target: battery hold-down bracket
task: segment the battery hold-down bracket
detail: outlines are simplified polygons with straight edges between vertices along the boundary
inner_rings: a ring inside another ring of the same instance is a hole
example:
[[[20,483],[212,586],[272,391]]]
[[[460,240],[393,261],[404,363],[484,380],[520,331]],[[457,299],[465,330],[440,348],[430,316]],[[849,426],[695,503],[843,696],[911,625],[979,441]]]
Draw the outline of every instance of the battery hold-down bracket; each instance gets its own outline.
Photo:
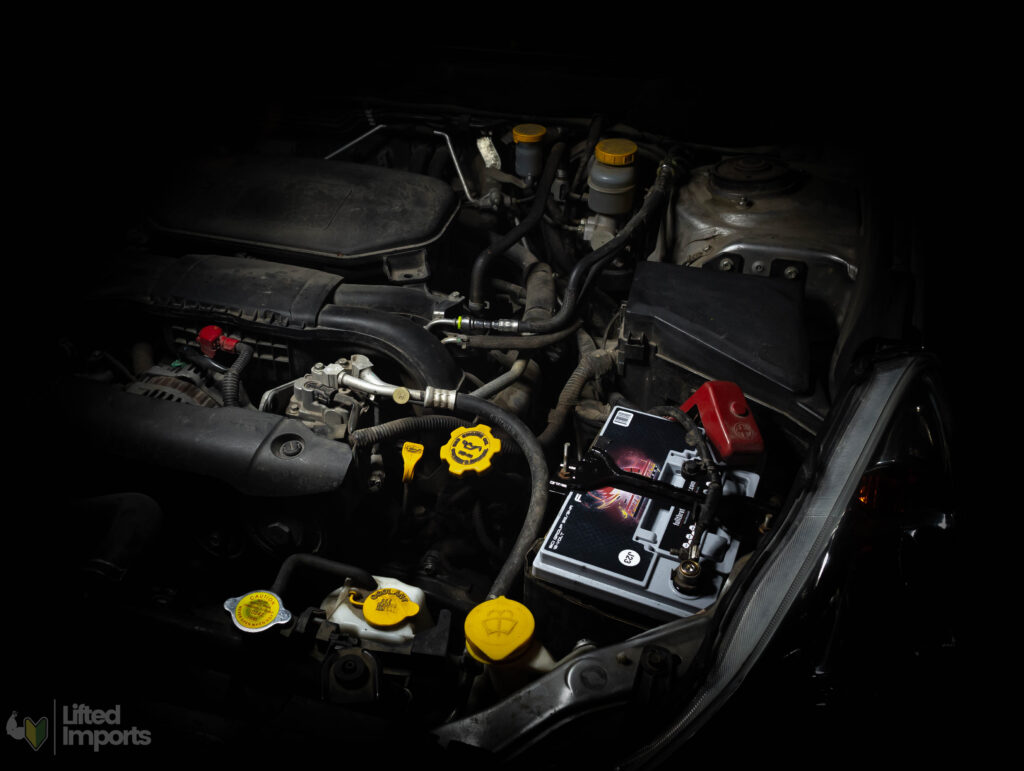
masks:
[[[710,480],[704,460],[687,442],[687,432],[675,421],[623,407],[615,407],[591,448],[576,465],[565,464],[550,488],[567,496],[533,561],[534,576],[569,589],[658,618],[692,615],[712,605],[734,563],[741,544],[717,523],[695,536],[698,513],[707,498]],[[714,456],[710,460],[721,474],[721,495],[754,496],[759,478],[756,473],[724,462],[717,454],[718,445],[705,430]],[[680,563],[680,556],[692,551],[694,546],[699,547],[705,590],[698,595],[683,593],[673,584],[672,572]]]

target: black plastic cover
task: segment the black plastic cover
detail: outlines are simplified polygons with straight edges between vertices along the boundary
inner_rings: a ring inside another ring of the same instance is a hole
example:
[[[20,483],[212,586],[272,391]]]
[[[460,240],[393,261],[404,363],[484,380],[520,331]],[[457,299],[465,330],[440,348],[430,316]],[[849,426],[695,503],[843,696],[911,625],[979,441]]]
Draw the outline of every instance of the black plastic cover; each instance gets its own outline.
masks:
[[[158,193],[151,207],[150,222],[157,232],[221,243],[262,253],[285,255],[319,261],[348,261],[421,247],[439,238],[452,218],[458,201],[448,184],[431,177],[373,166],[306,158],[258,156],[207,160],[185,169]]]
[[[219,318],[226,316],[274,326],[305,328],[316,324],[318,313],[342,281],[339,276],[318,270],[257,259],[215,255],[189,255],[179,258],[148,256],[137,258],[131,268],[131,273],[120,278],[120,294],[164,309],[211,314]],[[119,292],[108,286],[107,294]]]
[[[331,492],[342,485],[353,455],[349,445],[316,435],[300,421],[244,408],[206,408],[148,398],[87,381],[78,381],[68,392],[67,413],[75,428],[66,444],[70,450],[86,453],[85,458],[94,459],[106,454],[220,479],[246,494],[273,497],[303,495]]]
[[[710,271],[662,263],[645,262],[638,266],[629,298],[624,331],[628,340],[644,338],[657,346],[657,354],[710,378],[750,384],[752,372],[773,385],[796,395],[808,392],[811,385],[809,349],[803,322],[803,289],[799,281]]]

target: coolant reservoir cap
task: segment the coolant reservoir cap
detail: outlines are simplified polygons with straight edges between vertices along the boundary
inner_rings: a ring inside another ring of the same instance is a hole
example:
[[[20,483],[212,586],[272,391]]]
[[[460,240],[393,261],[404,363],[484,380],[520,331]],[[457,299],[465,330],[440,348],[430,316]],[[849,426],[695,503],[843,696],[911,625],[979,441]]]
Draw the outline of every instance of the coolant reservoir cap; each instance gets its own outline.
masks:
[[[531,642],[535,626],[534,618],[527,606],[502,596],[477,605],[468,615],[464,625],[467,651],[476,659],[484,663],[501,662],[511,658]]]
[[[515,126],[512,131],[515,143],[536,143],[541,141],[546,134],[546,129],[543,125],[532,123],[526,123]]]
[[[441,448],[440,457],[447,462],[451,473],[459,475],[466,471],[482,472],[490,467],[492,458],[501,450],[501,441],[492,435],[490,426],[479,424],[474,426],[461,427],[452,431],[449,442]]]
[[[376,590],[367,597],[362,606],[363,615],[367,622],[377,627],[391,627],[402,623],[405,619],[416,615],[420,608],[404,591],[391,587],[385,587]]]
[[[258,632],[263,631],[277,624],[284,624],[291,620],[291,613],[284,608],[280,597],[271,591],[261,590],[248,593],[239,597],[229,599],[224,603],[224,607],[231,615],[233,624],[240,630],[250,632]]]
[[[623,138],[602,139],[595,147],[595,158],[602,163],[614,166],[625,166],[634,162],[638,149],[637,144],[631,140]]]

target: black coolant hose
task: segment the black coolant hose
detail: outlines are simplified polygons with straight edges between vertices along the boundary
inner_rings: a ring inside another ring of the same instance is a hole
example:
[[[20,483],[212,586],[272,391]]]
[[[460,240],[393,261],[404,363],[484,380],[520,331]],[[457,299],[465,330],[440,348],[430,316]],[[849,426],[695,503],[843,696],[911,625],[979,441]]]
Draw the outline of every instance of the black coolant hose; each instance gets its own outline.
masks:
[[[89,499],[79,504],[80,512],[98,520],[105,525],[104,535],[96,548],[96,553],[86,565],[86,570],[115,581],[120,581],[127,570],[144,560],[150,547],[156,542],[163,516],[159,504],[149,496],[137,493],[119,493]]]
[[[239,399],[240,375],[253,357],[254,349],[246,343],[239,342],[234,345],[236,359],[224,374],[221,386],[225,406],[234,407],[239,406]]]
[[[454,416],[444,415],[424,415],[402,418],[378,425],[355,430],[349,436],[349,441],[353,448],[361,446],[369,446],[373,444],[428,431],[451,431],[456,428],[468,425],[468,421]]]
[[[312,554],[293,554],[286,558],[280,569],[270,591],[287,600],[285,594],[296,572],[300,570],[325,574],[343,582],[347,579],[351,579],[354,584],[363,589],[373,589],[377,588],[377,582],[370,573],[360,568],[337,562]]]
[[[512,438],[522,451],[530,468],[531,485],[529,505],[519,535],[498,575],[490,587],[489,597],[497,597],[507,594],[523,564],[529,550],[539,534],[546,512],[548,493],[548,470],[542,448],[529,428],[516,417],[486,400],[462,393],[455,395],[454,410],[475,415]]]
[[[468,307],[475,313],[484,308],[484,290],[486,283],[486,274],[490,264],[497,255],[501,254],[531,231],[542,219],[548,196],[556,175],[557,170],[565,150],[565,143],[559,142],[552,147],[537,187],[535,198],[527,215],[519,224],[498,240],[482,251],[475,259],[471,272]]]

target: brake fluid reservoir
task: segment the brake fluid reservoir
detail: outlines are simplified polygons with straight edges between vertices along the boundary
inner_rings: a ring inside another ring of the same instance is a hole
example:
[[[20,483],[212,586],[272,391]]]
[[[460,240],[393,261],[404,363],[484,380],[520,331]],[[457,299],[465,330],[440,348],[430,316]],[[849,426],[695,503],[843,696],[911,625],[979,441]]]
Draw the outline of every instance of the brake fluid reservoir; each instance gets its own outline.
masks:
[[[425,594],[421,589],[393,578],[374,576],[379,586],[373,590],[348,586],[339,587],[321,603],[321,609],[327,613],[329,621],[338,625],[343,632],[357,637],[361,640],[396,646],[410,642],[418,630],[429,627],[432,623],[425,605]]]
[[[546,128],[540,124],[526,123],[515,126],[512,133],[515,144],[515,172],[517,176],[524,178],[534,178],[542,172],[544,161],[542,141],[546,133]]]
[[[638,147],[632,140],[621,138],[602,139],[595,147],[594,158],[588,179],[590,209],[598,214],[615,215],[627,213],[632,209],[635,181],[635,161]]]

